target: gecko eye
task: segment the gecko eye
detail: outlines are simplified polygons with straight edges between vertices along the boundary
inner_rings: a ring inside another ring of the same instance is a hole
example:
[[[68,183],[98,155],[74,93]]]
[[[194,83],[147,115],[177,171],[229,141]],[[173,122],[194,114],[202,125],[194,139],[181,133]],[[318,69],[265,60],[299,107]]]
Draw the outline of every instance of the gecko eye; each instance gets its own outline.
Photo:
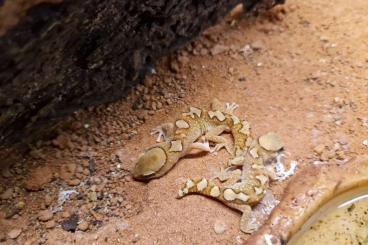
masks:
[[[134,168],[133,173],[134,178],[139,179],[148,179],[154,177],[153,175],[163,167],[166,161],[167,156],[163,149],[159,147],[155,147],[146,151],[142,156],[140,156]]]

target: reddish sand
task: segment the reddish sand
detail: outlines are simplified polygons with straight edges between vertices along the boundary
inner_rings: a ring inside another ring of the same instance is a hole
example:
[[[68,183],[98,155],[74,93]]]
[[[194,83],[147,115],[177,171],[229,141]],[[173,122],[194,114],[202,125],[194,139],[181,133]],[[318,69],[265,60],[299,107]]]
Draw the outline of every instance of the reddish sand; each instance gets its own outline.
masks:
[[[134,118],[144,110],[131,111],[131,99],[123,100],[110,105],[80,112],[66,121],[59,129],[61,135],[56,141],[44,143],[24,159],[15,163],[8,171],[4,170],[0,180],[0,240],[5,239],[2,244],[86,244],[219,244],[245,244],[247,236],[239,230],[240,214],[212,200],[199,196],[189,196],[181,200],[174,199],[178,189],[187,177],[212,176],[229,157],[223,150],[217,155],[204,155],[183,159],[165,176],[146,184],[133,181],[126,170],[131,168],[133,159],[145,148],[154,143],[154,138],[148,132],[162,122],[171,121],[190,104],[206,108],[213,97],[240,104],[237,115],[250,121],[255,135],[273,131],[281,136],[288,154],[284,163],[297,160],[301,168],[321,159],[333,163],[366,153],[368,149],[362,142],[368,138],[368,17],[368,2],[364,0],[309,1],[295,0],[264,15],[248,18],[242,17],[225,21],[207,31],[204,35],[173,57],[169,63],[166,58],[158,66],[158,74],[146,79],[145,86],[152,90],[151,80],[158,83],[166,79],[180,79],[181,98],[170,95],[173,100],[149,111],[138,124]],[[38,212],[48,207],[56,209],[58,191],[74,189],[83,194],[64,203],[64,212],[58,212],[47,222],[38,220]],[[59,225],[75,212],[85,224],[74,233],[65,231]],[[21,201],[25,201],[25,207],[9,219],[5,219],[6,212]],[[32,174],[32,170],[49,172],[48,167],[53,171],[53,178],[40,178],[40,187],[33,178],[41,173]],[[281,196],[286,183],[273,183],[272,188],[277,198]],[[216,234],[213,227],[217,221],[226,225],[224,233]],[[15,229],[22,229],[17,239],[9,239],[7,233]],[[327,147],[319,156],[313,149],[321,144]],[[42,189],[34,192],[26,191],[27,183],[29,189]],[[165,97],[157,91],[152,96],[161,97]],[[174,93],[175,89],[169,88],[164,91]],[[128,120],[130,128],[123,124]],[[211,55],[211,51],[219,54]]]

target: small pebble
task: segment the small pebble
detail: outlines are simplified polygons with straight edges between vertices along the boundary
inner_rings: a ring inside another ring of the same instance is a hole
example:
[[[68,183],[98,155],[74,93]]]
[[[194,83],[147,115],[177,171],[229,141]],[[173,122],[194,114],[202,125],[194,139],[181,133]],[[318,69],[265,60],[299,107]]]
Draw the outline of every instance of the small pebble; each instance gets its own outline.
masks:
[[[67,184],[71,186],[76,186],[80,184],[80,180],[78,179],[74,179],[67,181]]]
[[[20,209],[24,209],[25,205],[25,202],[24,201],[20,201],[16,204],[16,208],[22,210]]]
[[[62,216],[63,218],[67,218],[71,216],[71,213],[68,211],[64,211],[63,213],[62,211]]]
[[[14,229],[12,230],[7,234],[10,239],[15,239],[21,234],[22,230],[20,229]]]
[[[338,139],[339,144],[342,145],[347,145],[348,144],[348,140],[347,136],[340,136]]]
[[[51,220],[53,217],[53,213],[49,210],[44,210],[40,212],[39,211],[38,218],[41,221],[45,221],[43,222]]]
[[[212,48],[210,50],[211,55],[214,55],[212,56],[220,54],[228,50],[229,48],[226,46],[218,44],[217,44]]]
[[[220,220],[216,220],[214,226],[214,230],[216,234],[222,234],[226,231],[227,227],[225,223],[224,222]]]
[[[316,146],[313,150],[316,154],[321,155],[325,149],[325,145],[321,144],[320,144]]]
[[[138,234],[134,234],[134,236],[132,240],[132,243],[137,243],[140,239],[140,235]]]
[[[241,76],[237,79],[242,82],[245,81],[246,81],[246,77],[245,76]]]
[[[338,160],[344,160],[346,157],[344,151],[336,151],[336,156]]]
[[[328,161],[328,160],[333,158],[335,154],[335,152],[333,151],[328,151],[327,149],[325,150],[324,150],[320,156],[320,160],[324,161]]]
[[[264,46],[262,42],[256,41],[252,43],[251,42],[251,47],[254,51],[258,51],[264,49]]]
[[[78,229],[82,231],[86,231],[89,227],[89,223],[86,221],[81,222],[78,226]]]
[[[5,200],[11,199],[13,195],[13,190],[12,188],[8,188],[7,190],[0,195],[0,199]]]
[[[91,191],[93,192],[88,193],[88,199],[92,202],[98,201],[97,200],[97,193],[95,191]]]
[[[92,184],[96,184],[97,185],[101,184],[102,181],[101,178],[97,177],[98,176],[94,176],[90,178],[90,183]]]
[[[51,205],[52,201],[52,199],[51,195],[48,195],[48,193],[45,197],[45,201],[44,199],[45,204],[47,207]]]
[[[327,43],[329,40],[326,36],[320,36],[320,41]],[[338,98],[338,97],[337,96],[337,98]]]
[[[6,241],[6,234],[4,232],[0,231],[0,242],[2,242]]]
[[[46,230],[47,229],[51,229],[55,227],[56,225],[55,221],[53,220],[46,222],[45,225]]]
[[[5,208],[4,207],[5,214],[5,218],[8,219],[12,218],[14,216],[19,213],[20,209],[19,209],[14,206],[9,206]]]
[[[78,215],[74,214],[68,218],[61,222],[61,227],[66,231],[75,232],[76,229],[78,225],[79,217]]]

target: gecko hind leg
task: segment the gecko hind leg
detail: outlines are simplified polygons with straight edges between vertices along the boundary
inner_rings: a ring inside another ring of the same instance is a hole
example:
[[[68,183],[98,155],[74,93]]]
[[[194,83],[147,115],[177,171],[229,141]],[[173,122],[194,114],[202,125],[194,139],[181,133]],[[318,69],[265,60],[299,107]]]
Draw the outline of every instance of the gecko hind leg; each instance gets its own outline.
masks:
[[[252,211],[252,207],[251,206],[247,204],[243,204],[229,203],[228,204],[224,203],[231,208],[239,211],[242,213],[239,226],[241,231],[248,234],[251,234],[259,228],[259,226],[250,221]]]
[[[225,138],[219,135],[226,131],[228,131],[228,127],[225,125],[220,125],[209,130],[203,137],[206,140],[216,143],[215,147],[213,148],[211,152],[217,152],[224,148],[231,154],[233,153],[232,145],[230,141],[229,141]]]
[[[233,151],[231,143],[228,140],[221,136],[210,135],[206,135],[208,136],[205,136],[207,140],[212,142],[216,143],[215,147],[210,151],[213,153],[220,151],[223,148],[225,148],[228,153],[231,154],[232,154]]]
[[[240,169],[235,169],[237,168],[232,166],[225,169],[222,167],[221,166],[220,170],[212,179],[217,179],[222,182],[225,182],[225,184],[230,185],[235,183],[241,178],[242,172]]]
[[[252,211],[251,207],[249,205],[245,205],[242,210],[241,209],[242,214],[240,222],[240,230],[245,233],[250,234],[251,234],[255,231],[258,230],[259,226],[255,223],[254,222],[250,222],[249,218]]]
[[[151,135],[155,135],[157,134],[156,142],[161,142],[161,138],[165,141],[166,141],[171,138],[172,138],[174,134],[173,129],[174,129],[174,125],[171,123],[165,123],[151,130]]]

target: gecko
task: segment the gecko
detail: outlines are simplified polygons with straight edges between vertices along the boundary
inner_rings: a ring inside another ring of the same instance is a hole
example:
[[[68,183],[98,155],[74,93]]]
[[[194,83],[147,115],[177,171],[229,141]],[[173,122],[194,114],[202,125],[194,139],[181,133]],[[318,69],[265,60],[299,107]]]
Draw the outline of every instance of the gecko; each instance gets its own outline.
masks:
[[[251,215],[252,208],[261,202],[269,190],[270,181],[278,178],[272,166],[267,164],[277,157],[282,145],[280,142],[276,142],[277,138],[272,134],[267,134],[252,141],[246,150],[228,163],[231,166],[228,171],[223,172],[211,179],[202,178],[198,179],[188,179],[183,187],[178,191],[177,198],[180,199],[189,194],[197,194],[209,197],[223,203],[230,208],[240,211],[242,214],[240,222],[240,231],[251,234],[259,228],[259,224],[249,219]],[[219,179],[225,185],[218,185],[214,179]],[[277,200],[268,200],[268,202],[274,202]],[[266,143],[264,137],[268,138]],[[268,195],[274,197],[271,193]],[[235,167],[235,169],[230,168]]]
[[[272,191],[270,195],[269,186],[271,181],[279,178],[271,163],[278,159],[283,148],[283,144],[275,133],[271,132],[265,134],[255,139],[248,130],[246,137],[242,138],[243,142],[239,144],[234,137],[235,152],[227,163],[227,169],[221,171],[220,174],[211,179],[202,178],[198,179],[188,179],[183,188],[179,189],[177,196],[178,200],[189,194],[197,194],[209,197],[223,203],[229,207],[241,212],[240,229],[246,233],[252,233],[258,229],[260,224],[250,219],[252,208],[261,202],[266,195],[273,198]],[[225,182],[224,185],[217,185],[214,179],[219,179],[220,182]],[[266,200],[270,203],[275,203],[277,200]]]
[[[152,131],[158,134],[157,143],[140,154],[132,172],[134,179],[146,181],[155,178],[159,178],[165,174],[183,157],[187,155],[194,149],[207,152],[216,152],[224,148],[230,153],[235,160],[238,155],[246,149],[247,140],[250,133],[250,123],[244,120],[242,122],[233,112],[239,106],[234,103],[226,103],[225,105],[215,98],[211,104],[211,110],[202,109],[197,107],[190,107],[189,112],[182,113],[175,121],[175,123],[165,123]],[[229,132],[233,135],[234,142],[233,146],[227,139],[220,135],[225,132]],[[214,149],[210,149],[209,142],[215,143]],[[160,141],[163,137],[163,142]]]
[[[179,190],[177,198],[182,198],[188,194],[198,194],[208,196],[218,200],[230,207],[238,210],[243,213],[240,226],[242,231],[250,233],[258,228],[248,222],[251,211],[251,207],[259,203],[264,197],[269,186],[270,179],[275,179],[275,172],[264,165],[276,157],[283,147],[282,143],[274,133],[267,134],[255,139],[250,135],[250,123],[245,120],[240,120],[233,112],[239,106],[234,103],[223,104],[215,98],[211,104],[211,110],[202,109],[195,107],[190,107],[190,111],[182,114],[174,123],[165,123],[152,131],[158,134],[157,141],[158,143],[147,149],[138,157],[133,170],[133,178],[140,180],[148,180],[161,177],[165,174],[183,157],[188,154],[194,149],[210,152],[215,152],[225,148],[231,155],[227,165],[228,169],[221,172],[221,176],[218,176],[221,181],[226,181],[227,186],[223,187],[219,186],[212,180],[208,180],[204,178],[197,180],[188,179],[185,186]],[[223,132],[231,132],[234,142],[233,147],[224,137],[220,136]],[[209,142],[216,143],[214,149],[210,149]],[[165,142],[160,142],[162,137]],[[238,167],[243,168],[241,172]],[[202,143],[197,141],[201,139]]]

